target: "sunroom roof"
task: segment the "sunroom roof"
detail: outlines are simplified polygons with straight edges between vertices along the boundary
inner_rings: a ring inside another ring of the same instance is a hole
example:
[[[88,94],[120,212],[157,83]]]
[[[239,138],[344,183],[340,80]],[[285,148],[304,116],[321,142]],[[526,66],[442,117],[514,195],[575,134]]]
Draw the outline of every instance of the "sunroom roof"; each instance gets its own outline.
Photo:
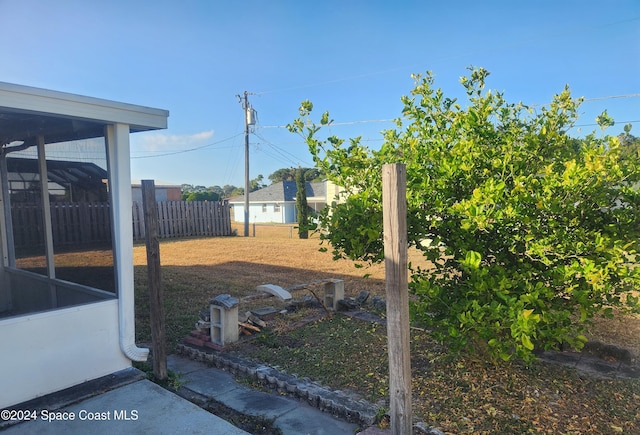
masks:
[[[116,123],[129,124],[131,132],[145,131],[166,128],[169,112],[164,110],[66,93],[0,82],[0,146],[19,141],[23,142],[27,145],[36,145],[38,135],[44,135],[46,143],[85,139],[104,135],[104,125]]]

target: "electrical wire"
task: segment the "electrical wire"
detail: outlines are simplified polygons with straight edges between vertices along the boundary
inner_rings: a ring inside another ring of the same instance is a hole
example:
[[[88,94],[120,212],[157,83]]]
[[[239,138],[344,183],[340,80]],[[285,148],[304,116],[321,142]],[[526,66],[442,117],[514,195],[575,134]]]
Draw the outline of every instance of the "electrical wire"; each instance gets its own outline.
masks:
[[[339,126],[352,125],[368,123],[388,123],[395,122],[397,119],[378,119],[374,120],[363,120],[343,122],[336,123],[332,123],[328,126],[334,127],[332,126]],[[269,129],[274,128],[282,129],[285,128],[289,128],[285,125],[286,126],[273,125],[275,126],[258,126],[257,128]]]
[[[228,141],[237,137],[244,133],[239,133],[237,134],[218,141],[209,144],[189,149],[171,152],[167,152],[162,154],[158,154],[146,156],[141,156],[131,157],[131,159],[135,159],[152,158],[161,157],[180,154],[196,151],[211,147],[218,144]],[[235,146],[226,147],[218,148],[217,149],[229,148],[233,148]]]
[[[382,119],[360,120],[328,124],[330,127],[352,125],[370,123],[390,123],[395,122],[398,118],[393,119]],[[615,99],[640,98],[640,93],[631,93],[633,94],[618,95],[597,97],[587,98],[583,99],[582,103],[589,102]],[[286,125],[268,125],[266,126],[256,126],[256,128],[263,129],[285,129],[289,127]],[[548,105],[551,103],[535,103],[530,105],[532,107],[536,107]],[[616,121],[616,123],[635,123],[640,121]],[[400,119],[407,119],[404,117],[400,117]]]
[[[284,149],[277,146],[260,134],[254,132],[253,134],[271,148],[283,158],[284,158],[283,162],[290,163],[298,164],[303,163],[308,166],[311,165],[299,157],[295,155]]]

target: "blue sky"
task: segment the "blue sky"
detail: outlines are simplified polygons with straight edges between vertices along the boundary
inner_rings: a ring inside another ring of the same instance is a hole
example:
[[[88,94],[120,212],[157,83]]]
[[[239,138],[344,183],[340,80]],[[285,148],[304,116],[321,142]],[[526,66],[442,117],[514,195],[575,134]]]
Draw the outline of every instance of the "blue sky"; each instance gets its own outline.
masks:
[[[400,116],[400,98],[412,89],[411,74],[431,70],[448,97],[464,96],[458,81],[471,64],[489,69],[488,88],[504,91],[508,101],[545,104],[568,83],[574,96],[588,98],[581,108],[581,132],[592,131],[595,117],[606,108],[618,123],[609,132],[618,134],[625,122],[634,121],[632,133],[640,136],[640,0],[543,0],[323,1],[109,0],[0,0],[0,80],[170,110],[168,130],[132,135],[132,178],[199,185],[244,185],[244,117],[236,95],[249,90],[251,104],[258,113],[258,124],[250,139],[250,177],[267,176],[281,167],[312,166],[311,158],[302,139],[280,128],[295,119],[301,100],[311,99],[318,115],[328,109],[337,124],[330,132],[343,137],[361,136],[374,148],[381,144],[380,130],[393,127],[389,120]]]

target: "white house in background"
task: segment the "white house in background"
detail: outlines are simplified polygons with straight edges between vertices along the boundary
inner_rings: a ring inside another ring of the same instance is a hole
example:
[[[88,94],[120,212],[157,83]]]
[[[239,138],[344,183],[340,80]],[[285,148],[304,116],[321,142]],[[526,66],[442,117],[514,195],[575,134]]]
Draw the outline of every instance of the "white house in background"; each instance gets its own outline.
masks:
[[[134,296],[130,160],[129,133],[167,128],[168,111],[6,83],[0,83],[0,255],[0,340],[2,376],[0,380],[0,409],[19,409],[22,402],[129,368],[132,361],[145,361],[149,350],[137,347],[134,338]],[[93,255],[85,255],[89,248]]]
[[[295,181],[283,181],[249,193],[249,222],[254,223],[297,223],[296,197],[297,186]],[[308,207],[318,212],[334,200],[339,191],[334,184],[328,181],[314,183],[306,182],[306,190]],[[245,196],[239,196],[229,199],[229,203],[232,207],[235,221],[244,223],[244,214]]]

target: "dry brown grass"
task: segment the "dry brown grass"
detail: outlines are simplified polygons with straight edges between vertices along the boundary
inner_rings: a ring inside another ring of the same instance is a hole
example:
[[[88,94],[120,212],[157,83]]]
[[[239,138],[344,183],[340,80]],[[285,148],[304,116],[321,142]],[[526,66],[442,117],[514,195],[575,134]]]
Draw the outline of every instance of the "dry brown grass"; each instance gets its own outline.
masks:
[[[638,433],[638,382],[621,379],[607,380],[585,377],[561,366],[538,364],[526,368],[517,363],[499,365],[463,355],[452,357],[444,348],[433,343],[427,333],[412,330],[412,368],[413,412],[416,417],[449,433],[610,433],[615,432]],[[201,308],[206,308],[209,299],[223,292],[239,297],[254,294],[256,285],[270,283],[286,287],[326,278],[344,279],[347,296],[355,296],[362,288],[382,297],[385,293],[383,264],[358,269],[352,261],[333,261],[330,253],[319,251],[319,240],[290,238],[288,227],[265,227],[256,228],[256,237],[237,237],[163,241],[160,246],[166,319],[170,348],[191,330]],[[388,395],[386,336],[385,328],[340,316],[334,316],[292,331],[269,330],[252,340],[240,341],[234,349],[244,356],[277,366],[336,388],[357,391],[375,401]],[[599,319],[589,331],[589,338],[631,349],[637,355],[640,351],[640,318],[627,316],[620,320]],[[138,343],[148,341],[145,246],[139,244],[134,250],[136,273],[136,302]],[[259,304],[277,306],[274,298],[260,300]],[[414,262],[421,259],[413,252],[409,255]]]
[[[298,239],[296,230],[286,225],[258,225],[255,230],[256,237],[234,237],[170,240],[162,241],[160,250],[164,286],[171,313],[172,305],[178,304],[179,317],[196,319],[198,307],[204,308],[211,297],[225,293],[241,298],[255,293],[256,286],[263,284],[275,284],[284,288],[327,278],[338,278],[345,280],[345,292],[347,296],[355,296],[361,290],[366,289],[373,295],[385,296],[384,264],[370,265],[357,269],[355,262],[347,260],[333,261],[331,252],[319,252],[320,242],[317,237],[304,240]],[[640,316],[625,316],[614,319],[595,319],[595,323],[588,331],[588,338],[627,348],[637,357],[640,353]],[[137,288],[144,287],[146,280],[146,257],[144,245],[137,245],[134,249]],[[423,261],[418,252],[410,252],[410,261],[417,263]],[[237,226],[238,233],[242,234],[243,228]],[[145,304],[144,297],[136,301]],[[272,299],[268,303],[272,305],[277,302]],[[255,234],[251,225],[250,234]]]

